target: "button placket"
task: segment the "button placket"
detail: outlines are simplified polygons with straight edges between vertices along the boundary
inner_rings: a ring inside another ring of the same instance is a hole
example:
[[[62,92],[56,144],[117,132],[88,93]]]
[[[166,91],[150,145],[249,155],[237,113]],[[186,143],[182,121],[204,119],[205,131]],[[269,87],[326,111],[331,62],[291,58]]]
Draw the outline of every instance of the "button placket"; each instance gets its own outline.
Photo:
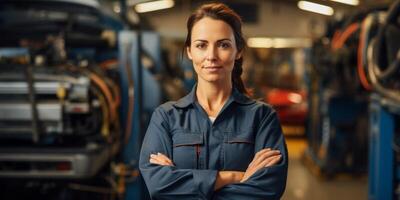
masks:
[[[209,137],[208,133],[210,133],[211,135],[212,130],[212,126],[210,120],[207,120],[206,123],[206,130],[202,131],[203,136],[204,140],[204,144],[201,148],[203,153],[201,155],[200,153],[199,162],[199,168],[202,169],[206,169],[208,168],[208,164],[207,162],[209,158],[209,152],[207,147],[209,146]]]
[[[225,160],[225,140],[227,140],[226,134],[224,132],[223,139],[223,140],[221,144],[220,159],[221,164],[220,162],[220,164],[225,171],[226,166],[225,168],[225,165],[226,161]]]

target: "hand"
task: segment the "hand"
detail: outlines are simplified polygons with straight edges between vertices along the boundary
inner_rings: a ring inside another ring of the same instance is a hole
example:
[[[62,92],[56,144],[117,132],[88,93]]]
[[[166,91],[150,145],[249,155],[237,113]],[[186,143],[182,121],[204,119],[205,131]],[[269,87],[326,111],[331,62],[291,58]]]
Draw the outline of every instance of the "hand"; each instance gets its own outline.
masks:
[[[214,187],[215,192],[217,190],[218,190],[226,185],[227,185],[235,183],[239,183],[243,177],[244,176],[244,172],[236,171],[219,171],[217,175]]]
[[[269,148],[265,149],[263,149],[256,153],[252,161],[249,165],[241,181],[239,182],[243,182],[245,181],[260,169],[271,166],[276,164],[280,161],[281,157],[280,151],[276,150],[272,150]]]
[[[164,166],[174,166],[173,162],[166,156],[160,153],[156,153],[158,154],[151,154],[150,157],[150,163],[159,165]]]

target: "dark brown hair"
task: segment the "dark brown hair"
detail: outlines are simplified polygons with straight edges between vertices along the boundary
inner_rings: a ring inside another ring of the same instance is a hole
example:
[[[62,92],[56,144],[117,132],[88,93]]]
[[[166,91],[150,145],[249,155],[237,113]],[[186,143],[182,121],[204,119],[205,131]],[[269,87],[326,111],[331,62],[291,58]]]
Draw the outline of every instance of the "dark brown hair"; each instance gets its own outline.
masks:
[[[185,43],[185,47],[190,47],[191,43],[191,39],[192,29],[196,22],[197,22],[205,17],[209,17],[216,20],[221,20],[228,24],[232,28],[238,52],[243,52],[245,45],[245,41],[243,37],[241,29],[242,25],[242,21],[239,15],[227,6],[221,3],[213,3],[209,4],[206,4],[200,7],[195,11],[191,15],[188,19],[187,24],[187,31],[188,31]],[[235,60],[234,66],[232,74],[232,82],[234,87],[238,89],[242,93],[248,95],[248,91],[247,91],[241,78],[241,75],[243,71],[242,67],[243,61],[243,56],[239,57],[241,58]]]

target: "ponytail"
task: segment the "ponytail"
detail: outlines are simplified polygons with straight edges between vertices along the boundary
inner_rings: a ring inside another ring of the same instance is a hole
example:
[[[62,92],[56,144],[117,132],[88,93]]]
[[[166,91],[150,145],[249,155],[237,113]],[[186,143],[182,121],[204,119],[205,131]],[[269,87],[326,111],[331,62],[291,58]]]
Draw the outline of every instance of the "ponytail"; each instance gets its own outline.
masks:
[[[235,60],[234,67],[232,73],[232,81],[233,87],[234,87],[241,93],[247,95],[249,95],[249,93],[245,87],[244,83],[241,77],[243,70],[242,66],[243,60],[243,58],[238,58],[240,59]]]

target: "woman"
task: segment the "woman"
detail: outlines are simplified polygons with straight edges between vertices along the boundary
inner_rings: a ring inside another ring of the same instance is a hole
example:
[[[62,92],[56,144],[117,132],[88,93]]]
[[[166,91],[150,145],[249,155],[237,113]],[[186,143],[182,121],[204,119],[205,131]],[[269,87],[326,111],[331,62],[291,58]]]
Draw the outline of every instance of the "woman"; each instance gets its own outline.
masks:
[[[197,74],[197,84],[189,94],[176,102],[168,102],[157,108],[154,112],[143,142],[140,158],[140,170],[153,199],[278,199],[282,196],[286,184],[288,160],[286,146],[275,111],[269,106],[264,103],[258,102],[247,97],[245,88],[240,77],[242,70],[242,55],[245,44],[241,31],[241,18],[224,4],[208,4],[202,6],[189,17],[187,24],[188,34],[185,44],[188,57],[192,60],[194,68]]]

